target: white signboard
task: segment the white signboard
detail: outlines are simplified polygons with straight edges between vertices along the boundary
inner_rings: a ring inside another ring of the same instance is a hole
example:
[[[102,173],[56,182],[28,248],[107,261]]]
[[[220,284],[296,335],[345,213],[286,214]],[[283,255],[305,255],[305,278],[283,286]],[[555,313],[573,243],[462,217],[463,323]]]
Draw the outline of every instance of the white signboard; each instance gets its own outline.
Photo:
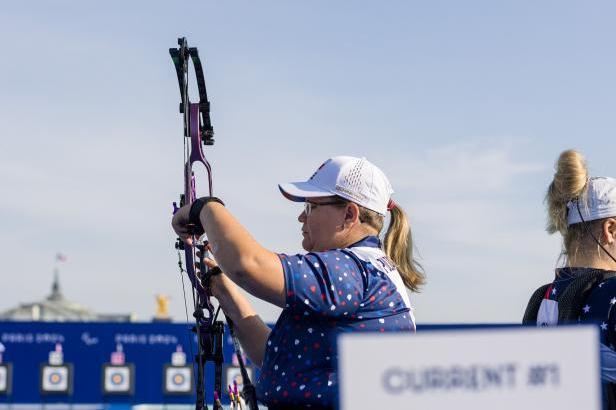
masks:
[[[443,409],[454,408],[458,410],[505,409],[538,409],[543,408],[601,410],[601,397],[599,346],[599,329],[593,326],[567,326],[567,327],[437,331],[403,335],[399,334],[342,334],[339,339],[340,409]]]

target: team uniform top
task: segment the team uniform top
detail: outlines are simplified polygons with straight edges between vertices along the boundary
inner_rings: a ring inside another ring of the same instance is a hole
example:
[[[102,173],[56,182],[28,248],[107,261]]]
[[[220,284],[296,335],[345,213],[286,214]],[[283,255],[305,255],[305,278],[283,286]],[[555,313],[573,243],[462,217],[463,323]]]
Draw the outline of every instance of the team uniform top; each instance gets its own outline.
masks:
[[[598,323],[600,327],[601,376],[603,383],[616,383],[616,277],[611,277],[600,282],[591,292],[584,304],[578,320],[580,322]],[[598,269],[586,268],[562,268],[557,271],[557,275],[551,286],[547,289],[545,299],[555,300],[575,278]],[[604,393],[604,401],[606,396]]]
[[[599,323],[601,330],[601,343],[609,347],[614,351],[616,348],[616,309],[614,312],[610,321],[610,311],[616,308],[616,277],[601,281],[591,292],[584,304],[579,318],[579,322],[586,322]],[[573,268],[567,267],[558,269],[556,278],[550,287],[546,291],[546,298],[552,300],[557,300],[558,296],[576,277],[598,269],[586,268]]]
[[[337,364],[336,335],[342,332],[373,331],[379,332],[400,331],[415,331],[415,325],[410,303],[401,278],[393,263],[386,257],[378,237],[369,236],[347,248],[293,255],[279,254],[284,270],[286,289],[286,305],[268,339],[260,377],[257,383],[258,398],[271,408],[281,407],[308,406],[315,408],[333,406],[337,401]]]

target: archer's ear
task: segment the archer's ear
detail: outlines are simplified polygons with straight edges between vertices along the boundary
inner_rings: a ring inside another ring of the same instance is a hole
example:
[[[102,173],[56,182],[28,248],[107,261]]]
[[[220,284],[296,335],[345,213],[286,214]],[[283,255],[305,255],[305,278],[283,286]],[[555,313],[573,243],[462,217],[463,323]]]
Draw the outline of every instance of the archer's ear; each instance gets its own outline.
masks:
[[[351,226],[354,224],[359,222],[359,213],[360,211],[358,205],[350,201],[346,208],[345,215],[345,226]]]
[[[607,244],[613,244],[616,240],[616,218],[607,218],[607,219],[603,224],[603,230],[602,234]]]

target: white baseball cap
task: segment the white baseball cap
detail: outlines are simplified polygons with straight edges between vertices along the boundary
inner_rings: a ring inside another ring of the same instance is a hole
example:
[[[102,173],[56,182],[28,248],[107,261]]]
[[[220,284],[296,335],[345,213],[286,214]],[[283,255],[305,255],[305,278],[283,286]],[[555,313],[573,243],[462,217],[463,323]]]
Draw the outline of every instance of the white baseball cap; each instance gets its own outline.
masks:
[[[347,156],[339,156],[329,159],[318,168],[308,181],[302,182],[295,182],[279,184],[279,189],[286,198],[296,202],[305,202],[307,198],[337,195],[384,216],[387,214],[393,190],[389,181],[383,172],[373,164],[365,159]]]
[[[586,204],[580,203],[578,208],[577,201],[571,201],[567,204],[568,208],[568,225],[570,225],[582,222],[582,216],[584,221],[589,221],[611,217],[616,217],[616,179],[607,177],[594,177],[589,179],[587,186],[587,191],[585,196]]]

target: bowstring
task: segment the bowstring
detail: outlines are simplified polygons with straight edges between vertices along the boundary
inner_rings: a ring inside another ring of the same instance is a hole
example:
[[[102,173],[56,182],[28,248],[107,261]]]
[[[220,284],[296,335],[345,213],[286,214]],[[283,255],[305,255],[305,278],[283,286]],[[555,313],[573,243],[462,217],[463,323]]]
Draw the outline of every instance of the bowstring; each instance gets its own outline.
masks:
[[[181,277],[183,295],[185,311],[186,319],[186,324],[189,325],[189,320],[187,304],[186,295],[184,276],[185,271],[183,267],[182,259],[181,254],[181,250],[178,250],[178,264],[180,271],[180,279]],[[189,346],[191,357],[194,358],[193,334],[191,334],[189,338]],[[198,388],[197,381],[195,377],[193,377],[193,382],[196,388]],[[199,371],[195,369],[195,363],[193,359],[193,371]]]

